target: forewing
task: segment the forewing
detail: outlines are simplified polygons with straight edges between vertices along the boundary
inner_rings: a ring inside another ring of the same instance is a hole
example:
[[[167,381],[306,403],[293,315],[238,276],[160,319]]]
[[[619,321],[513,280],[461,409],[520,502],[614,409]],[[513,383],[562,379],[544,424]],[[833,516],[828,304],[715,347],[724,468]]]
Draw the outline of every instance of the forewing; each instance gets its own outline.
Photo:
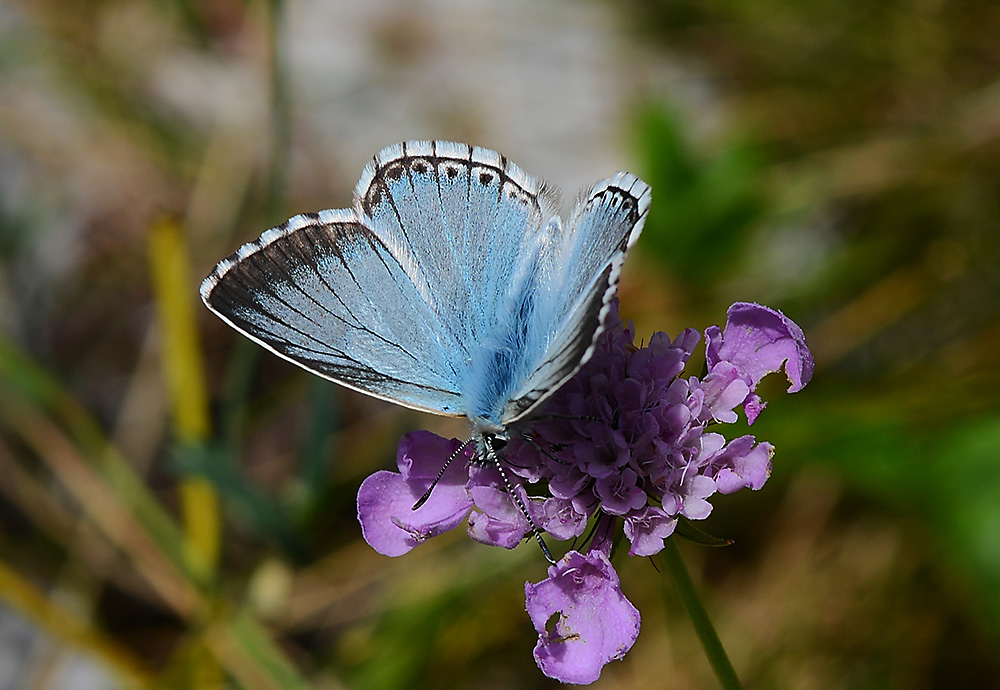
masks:
[[[200,288],[205,304],[237,330],[282,357],[314,373],[373,396],[432,413],[461,416],[457,347],[420,289],[391,250],[360,221],[353,210],[334,210],[297,216],[261,236],[218,264]]]
[[[529,346],[543,351],[525,382],[511,397],[502,419],[506,426],[526,416],[574,374],[592,355],[617,289],[622,265],[628,251],[639,237],[650,204],[650,189],[643,181],[629,173],[621,172],[597,183],[577,204],[565,229],[552,229],[551,241],[540,252],[537,269],[536,299],[532,309]]]

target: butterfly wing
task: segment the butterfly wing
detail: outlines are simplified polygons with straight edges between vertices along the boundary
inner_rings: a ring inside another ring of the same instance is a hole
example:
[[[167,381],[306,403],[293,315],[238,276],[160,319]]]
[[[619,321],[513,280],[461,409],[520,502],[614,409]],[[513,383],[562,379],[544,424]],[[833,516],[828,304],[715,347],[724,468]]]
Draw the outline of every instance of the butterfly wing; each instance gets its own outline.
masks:
[[[455,143],[410,141],[383,149],[366,167],[355,190],[353,209],[298,216],[250,243],[219,264],[202,285],[202,298],[210,308],[239,331],[279,355],[319,375],[380,398],[432,413],[459,415],[468,413],[468,363],[496,323],[495,314],[510,292],[512,265],[526,246],[525,237],[538,232],[543,218],[555,214],[556,195],[494,151]]]
[[[521,310],[529,324],[524,340],[526,349],[542,353],[532,358],[536,363],[523,383],[511,396],[502,417],[502,424],[509,425],[528,415],[577,371],[592,356],[616,291],[625,257],[640,235],[650,203],[650,187],[631,173],[621,172],[597,183],[577,204],[566,228],[550,227],[548,240],[541,245],[530,278],[523,282],[534,296],[525,295],[521,302],[531,306]]]
[[[355,208],[361,218],[393,253],[421,287],[429,306],[462,349],[455,355],[464,361],[488,338],[509,295],[519,259],[547,219],[557,214],[557,194],[494,151],[462,144],[439,141],[410,141],[382,150],[366,168],[357,187]]]
[[[455,416],[462,414],[453,354],[456,347],[431,307],[428,297],[395,256],[359,219],[353,210],[332,210],[297,216],[245,246],[219,264],[201,285],[202,298],[208,307],[237,330],[278,355],[314,373],[370,395],[428,412]]]
[[[512,315],[519,290],[526,289],[524,267],[533,263],[546,236],[547,220],[557,219],[557,194],[540,181],[528,175],[494,151],[462,144],[439,142],[406,142],[382,151],[364,173],[357,190],[357,212],[385,245],[391,248],[419,285],[426,285],[429,305],[459,347],[454,353],[456,367],[463,371],[459,384],[465,412],[477,426],[496,428],[512,391],[518,388],[534,365],[525,359],[533,353],[519,346],[520,324]]]
[[[509,424],[526,415],[574,373],[590,356],[612,300],[625,254],[638,236],[649,202],[648,186],[625,172],[597,184],[578,205],[565,229],[556,214],[557,194],[495,152],[462,144],[439,142],[404,142],[380,151],[365,169],[355,190],[354,208],[298,216],[245,246],[218,265],[201,286],[205,304],[235,328],[277,354],[317,374],[373,396],[432,413],[486,418],[491,423]]]

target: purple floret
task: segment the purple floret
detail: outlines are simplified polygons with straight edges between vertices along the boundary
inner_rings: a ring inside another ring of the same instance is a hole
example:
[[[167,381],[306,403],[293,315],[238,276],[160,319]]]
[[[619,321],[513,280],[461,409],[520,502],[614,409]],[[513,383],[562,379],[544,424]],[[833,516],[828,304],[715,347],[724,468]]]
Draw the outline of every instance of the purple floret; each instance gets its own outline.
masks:
[[[526,609],[539,637],[533,654],[540,669],[548,676],[566,683],[587,684],[597,681],[605,664],[624,657],[637,638],[640,627],[640,613],[625,597],[620,588],[618,576],[604,552],[593,548],[586,556],[574,550],[548,569],[548,578],[536,584],[525,583]]]

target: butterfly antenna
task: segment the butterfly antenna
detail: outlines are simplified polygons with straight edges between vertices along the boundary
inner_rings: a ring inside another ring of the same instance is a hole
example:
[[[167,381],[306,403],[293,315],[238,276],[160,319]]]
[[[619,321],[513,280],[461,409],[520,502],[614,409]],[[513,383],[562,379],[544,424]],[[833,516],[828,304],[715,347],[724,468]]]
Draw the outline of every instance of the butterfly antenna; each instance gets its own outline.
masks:
[[[490,436],[484,436],[483,438],[490,460],[499,472],[509,495],[518,507],[527,520],[535,538],[545,558],[551,564],[555,566],[556,562],[542,536],[541,531],[537,526],[527,509],[519,494],[515,492],[513,486],[508,477],[491,442]]]
[[[443,476],[449,466],[454,459],[463,452],[466,447],[471,443],[472,439],[469,439],[454,451],[441,468],[439,472],[431,484],[425,492],[416,502],[410,510],[417,510],[428,500],[432,492]]]

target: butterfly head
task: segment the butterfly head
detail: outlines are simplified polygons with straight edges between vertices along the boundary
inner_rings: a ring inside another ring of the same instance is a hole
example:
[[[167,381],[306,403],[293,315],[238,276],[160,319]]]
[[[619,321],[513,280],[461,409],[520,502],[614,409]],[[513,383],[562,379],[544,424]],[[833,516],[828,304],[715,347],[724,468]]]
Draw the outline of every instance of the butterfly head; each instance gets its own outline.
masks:
[[[495,452],[505,447],[510,439],[510,433],[507,427],[483,417],[474,414],[470,419],[476,444],[476,461],[481,462],[490,462],[490,458],[495,456]]]

